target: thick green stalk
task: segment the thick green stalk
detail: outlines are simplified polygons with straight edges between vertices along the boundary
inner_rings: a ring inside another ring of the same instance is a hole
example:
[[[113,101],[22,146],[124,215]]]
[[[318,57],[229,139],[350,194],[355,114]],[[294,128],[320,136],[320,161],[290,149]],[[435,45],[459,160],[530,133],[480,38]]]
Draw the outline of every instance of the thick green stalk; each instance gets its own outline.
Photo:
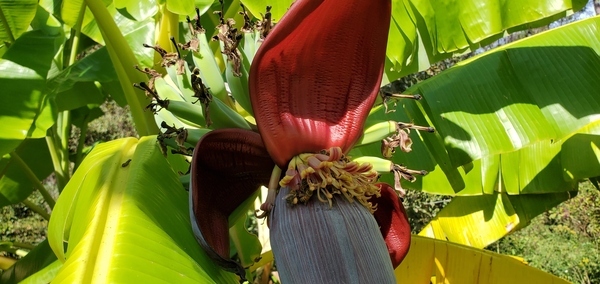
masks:
[[[28,207],[28,208],[42,216],[45,220],[49,220],[50,218],[50,214],[42,208],[36,204],[32,202],[27,199],[23,200],[22,203]]]
[[[71,131],[71,118],[70,111],[64,111],[58,114],[57,127],[56,139],[58,140],[60,155],[60,167],[64,180],[66,186],[70,177],[70,170],[69,149],[68,142],[70,137]],[[62,192],[62,187],[60,189]]]
[[[59,191],[62,191],[67,182],[66,176],[62,171],[61,161],[60,156],[60,152],[55,141],[56,136],[55,131],[56,133],[56,125],[49,129],[49,132],[52,134],[45,136],[51,158],[55,172],[54,172],[57,180],[57,184]]]
[[[25,174],[32,183],[33,185],[42,195],[47,204],[52,208],[54,207],[55,201],[51,195],[41,183],[35,174],[14,150],[10,155],[13,160],[19,165]]]
[[[88,116],[86,115],[83,122],[80,130],[80,134],[78,144],[77,146],[75,159],[73,172],[74,171],[75,172],[80,164],[81,164],[83,156],[83,149],[88,128]]]
[[[60,162],[61,170],[65,176],[65,183],[70,179],[70,164],[68,144],[71,134],[71,115],[70,111],[63,111],[59,116],[59,130],[58,135],[60,140],[62,157]],[[68,61],[69,66],[74,64],[76,60],[79,48],[79,44],[81,36],[81,28],[87,5],[84,2],[81,6],[76,23],[71,32],[72,36],[70,55]],[[84,122],[85,125],[88,122]]]
[[[36,247],[34,245],[26,243],[14,242],[12,242],[12,246],[15,247],[31,250],[32,250]]]
[[[133,83],[147,81],[147,77],[133,68],[138,64],[138,62],[124,37],[101,0],[86,0],[85,2],[93,14],[99,27],[105,41],[109,54],[121,83],[127,102],[128,102],[137,131],[140,136],[152,135],[158,133],[158,128],[155,123],[153,115],[151,112],[144,111],[146,106],[149,102],[143,92],[137,90],[133,87]]]
[[[74,64],[78,51],[81,32],[81,28],[83,20],[85,13],[86,5],[87,4],[83,3],[80,10],[75,26],[73,28],[74,33],[72,33],[72,40],[71,51],[68,63],[70,65]]]

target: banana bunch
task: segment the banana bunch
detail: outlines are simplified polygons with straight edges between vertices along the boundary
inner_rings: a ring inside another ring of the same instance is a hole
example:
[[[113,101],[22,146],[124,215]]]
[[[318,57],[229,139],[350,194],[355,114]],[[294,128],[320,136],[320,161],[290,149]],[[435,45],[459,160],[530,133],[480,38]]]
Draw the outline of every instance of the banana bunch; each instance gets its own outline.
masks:
[[[235,28],[235,21],[231,19],[222,19],[223,11],[215,12],[221,17],[214,37],[209,36],[201,24],[199,11],[194,19],[187,18],[189,30],[189,41],[183,44],[177,43],[174,38],[170,38],[176,52],[170,53],[160,46],[144,45],[145,47],[154,49],[162,59],[160,64],[165,74],[149,68],[135,68],[149,76],[149,81],[134,84],[134,86],[143,90],[153,100],[146,108],[154,113],[156,122],[163,132],[159,137],[162,149],[166,152],[167,146],[177,153],[189,154],[203,135],[214,129],[227,128],[240,128],[250,130],[256,130],[248,89],[248,71],[255,53],[268,30],[263,27],[271,27],[269,9],[261,21],[253,25],[243,5],[241,14],[245,20],[242,29]],[[210,39],[219,41],[221,54],[215,54],[209,45]]]

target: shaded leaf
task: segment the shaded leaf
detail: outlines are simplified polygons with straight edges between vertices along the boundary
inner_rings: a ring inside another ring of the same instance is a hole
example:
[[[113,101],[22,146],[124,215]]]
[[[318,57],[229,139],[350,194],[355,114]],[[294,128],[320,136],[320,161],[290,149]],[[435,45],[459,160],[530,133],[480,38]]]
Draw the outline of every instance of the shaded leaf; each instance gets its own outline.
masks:
[[[13,158],[7,155],[0,159],[0,207],[21,202],[31,194],[34,188],[31,180],[24,174],[24,170],[20,164],[16,162]],[[53,170],[51,159],[46,140],[42,139],[27,139],[22,142],[15,151],[34,173],[39,180],[45,179]]]
[[[0,3],[0,43],[8,42],[13,43],[23,33],[27,30],[36,13],[37,5],[37,1],[33,0],[23,0],[19,1],[3,0]]]
[[[55,260],[55,261],[25,279],[18,283],[23,284],[29,284],[46,283],[50,283],[55,277],[58,271],[62,266],[62,262]]]
[[[21,140],[27,137],[36,138],[45,136],[47,130],[54,122],[55,110],[50,100],[44,93],[45,80],[61,38],[57,36],[49,36],[40,31],[31,31],[22,35],[0,59],[0,84],[4,88],[0,96],[0,122],[3,126],[3,131],[0,132],[0,139],[6,139]]]
[[[77,82],[72,88],[66,91],[57,94],[56,101],[58,111],[71,110],[88,105],[89,104],[95,105],[99,105],[103,103],[106,99],[104,95],[96,85],[92,82]]]
[[[118,80],[115,70],[111,63],[109,55],[106,48],[102,47],[66,68],[59,73],[48,80],[48,87],[51,92],[59,93],[71,89],[76,82],[92,82],[96,81],[101,82],[108,82]]]

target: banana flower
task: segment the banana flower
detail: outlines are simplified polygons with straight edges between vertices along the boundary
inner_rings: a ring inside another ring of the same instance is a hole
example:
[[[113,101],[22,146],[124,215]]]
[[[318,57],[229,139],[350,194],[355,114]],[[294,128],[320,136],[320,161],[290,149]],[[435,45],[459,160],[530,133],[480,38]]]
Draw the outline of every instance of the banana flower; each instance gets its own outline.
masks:
[[[297,0],[278,24],[274,26],[253,59],[249,78],[250,98],[259,133],[238,129],[223,129],[211,131],[198,142],[193,155],[190,197],[190,208],[193,228],[199,242],[208,255],[222,267],[244,277],[244,268],[230,258],[228,216],[262,185],[269,185],[269,196],[261,208],[268,217],[271,230],[271,243],[278,271],[283,283],[395,283],[393,272],[407,253],[410,243],[410,229],[404,209],[392,185],[377,182],[378,175],[369,163],[355,163],[346,155],[361,136],[365,122],[378,94],[382,76],[391,14],[391,0]]]

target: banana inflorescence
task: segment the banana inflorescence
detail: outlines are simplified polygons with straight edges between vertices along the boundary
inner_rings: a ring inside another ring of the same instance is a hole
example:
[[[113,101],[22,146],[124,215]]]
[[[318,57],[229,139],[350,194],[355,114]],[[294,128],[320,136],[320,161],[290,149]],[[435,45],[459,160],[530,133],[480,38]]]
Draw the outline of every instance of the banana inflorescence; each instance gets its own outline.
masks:
[[[149,76],[149,81],[135,84],[138,88],[143,89],[152,100],[147,108],[156,114],[156,122],[164,132],[159,137],[162,149],[171,148],[173,152],[189,155],[196,144],[204,135],[214,129],[229,128],[238,128],[256,131],[255,119],[249,93],[249,71],[256,52],[272,28],[270,6],[260,21],[252,23],[251,18],[242,4],[243,26],[237,28],[234,19],[223,19],[223,10],[216,13],[221,16],[214,36],[210,36],[201,24],[199,11],[194,19],[187,18],[189,41],[181,44],[170,38],[176,52],[168,52],[159,46],[143,45],[154,50],[162,57],[161,65],[166,74],[147,68],[136,68]],[[393,173],[396,181],[395,188],[402,196],[404,191],[400,183],[401,178],[413,182],[416,175],[426,174],[426,171],[415,171],[393,163],[390,159],[398,147],[405,152],[411,151],[410,130],[433,132],[433,128],[416,126],[412,124],[376,119],[375,111],[371,111],[361,137],[356,141],[355,147],[381,142],[381,158],[358,155],[354,161],[360,163],[369,163],[378,173]],[[386,94],[382,96],[387,113],[387,104],[390,100],[403,98],[420,99],[419,95]],[[209,45],[209,38],[219,42],[220,54],[215,54]],[[220,58],[225,63],[219,64]]]
[[[411,151],[411,130],[433,132],[432,128],[381,119],[379,107],[369,108],[378,93],[381,74],[372,78],[350,94],[333,95],[341,92],[337,84],[324,84],[311,64],[322,65],[328,68],[332,81],[349,80],[348,85],[371,75],[381,67],[378,62],[383,58],[387,29],[380,29],[375,39],[381,46],[373,56],[357,56],[368,64],[357,63],[340,53],[338,59],[303,48],[294,41],[284,45],[288,61],[297,65],[268,66],[283,57],[277,50],[275,40],[263,41],[270,33],[273,40],[288,34],[285,29],[272,29],[271,16],[268,6],[263,18],[253,22],[242,4],[243,26],[237,27],[234,19],[224,19],[223,0],[221,10],[214,13],[220,17],[215,23],[214,36],[201,25],[199,11],[194,19],[187,18],[188,34],[186,43],[178,43],[171,36],[169,52],[160,46],[144,45],[155,50],[161,59],[159,70],[135,67],[148,76],[148,81],[134,84],[137,88],[144,90],[151,102],[146,108],[155,114],[156,122],[163,132],[157,138],[163,152],[194,156],[190,174],[181,179],[182,183],[189,182],[191,196],[202,194],[191,203],[192,217],[200,210],[228,200],[211,189],[222,185],[221,175],[194,175],[193,171],[214,170],[216,166],[222,166],[218,171],[255,170],[243,176],[248,178],[232,188],[256,187],[268,180],[270,194],[281,187],[296,189],[306,187],[307,191],[297,190],[287,198],[289,203],[306,203],[314,194],[320,201],[332,203],[333,195],[338,194],[350,201],[357,200],[373,212],[376,208],[370,204],[380,198],[383,185],[377,182],[380,173],[392,173],[395,178],[395,193],[388,184],[384,193],[403,196],[402,179],[411,182],[427,172],[411,170],[390,160],[398,147],[405,152]],[[202,234],[213,234],[214,226],[209,231],[193,232],[211,257],[223,267],[244,277],[244,268],[229,259],[228,241],[221,242],[217,251]],[[297,84],[295,94],[319,94],[308,102],[299,96],[290,96],[273,83],[280,79],[280,73],[267,72],[267,79],[260,81],[261,75],[251,68],[261,68],[261,61],[265,70],[292,70],[287,75],[292,78],[305,76],[311,78],[306,84]],[[335,66],[342,61],[362,70],[363,66],[374,66],[372,70],[365,69],[351,80],[336,73],[348,71]],[[319,33],[310,40],[320,44],[314,50],[337,51],[338,47]],[[385,109],[389,100],[404,98],[420,99],[418,95],[385,94],[380,96]],[[361,147],[377,150],[376,142],[381,142],[380,157],[361,155]],[[363,45],[360,38],[351,36],[355,31],[349,29],[343,38],[350,38],[354,46]],[[358,99],[346,101],[355,105],[345,109],[338,107],[339,100],[346,100],[352,95]],[[297,58],[312,58],[314,53],[321,56],[307,66]],[[223,210],[238,207],[231,204],[212,209],[226,216]],[[329,129],[331,122],[338,122],[342,119],[348,123],[338,123],[343,129]],[[286,109],[278,106],[291,105],[289,100],[297,100],[298,108]],[[211,39],[218,42],[219,50],[216,55],[209,43]],[[252,163],[258,158],[266,164],[264,169]],[[308,121],[308,126],[295,132],[293,128]],[[327,26],[331,34],[340,34],[340,29]],[[311,147],[294,150],[303,141]],[[258,52],[261,45],[267,50],[276,50],[272,53]],[[293,119],[301,124],[285,124],[280,122]],[[228,239],[226,223],[220,234]],[[196,226],[209,219],[193,220],[192,224]],[[237,143],[236,147],[222,146],[232,141]],[[366,2],[352,1],[370,8]],[[288,152],[282,154],[278,150],[287,147]],[[399,198],[391,198],[397,208]],[[258,91],[266,93],[262,98],[256,95]],[[264,171],[272,169],[271,179]],[[292,115],[278,120],[272,117]],[[281,165],[287,165],[287,171],[281,171]],[[287,21],[304,21],[302,17]],[[269,206],[260,207],[265,211],[271,210]],[[306,92],[305,85],[310,85],[312,89]],[[263,131],[273,125],[275,130]],[[288,155],[295,156],[289,164]],[[345,21],[355,21],[349,15]],[[287,99],[278,102],[274,97]],[[291,33],[297,29],[289,25]],[[357,150],[348,156],[354,146]],[[247,151],[236,152],[240,147]],[[215,198],[207,203],[205,198]],[[164,45],[167,41],[163,39],[159,42]],[[264,115],[270,111],[276,115]]]

